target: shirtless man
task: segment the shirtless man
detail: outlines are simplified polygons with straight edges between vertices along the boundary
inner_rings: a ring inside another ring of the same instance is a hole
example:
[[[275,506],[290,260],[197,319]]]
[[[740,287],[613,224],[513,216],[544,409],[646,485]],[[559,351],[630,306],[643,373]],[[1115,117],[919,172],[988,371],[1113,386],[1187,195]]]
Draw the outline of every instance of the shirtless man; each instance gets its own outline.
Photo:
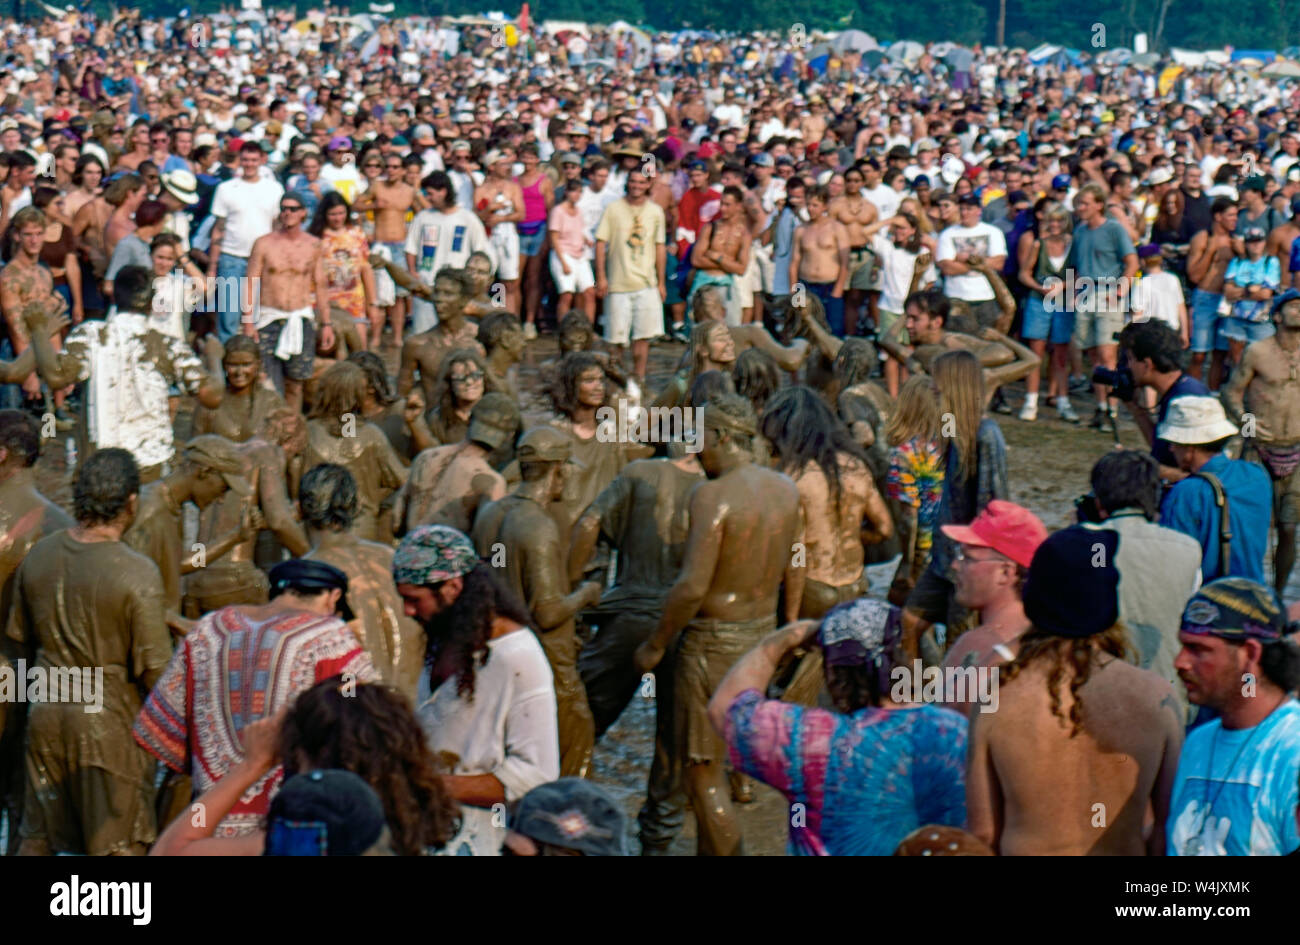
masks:
[[[33,207],[18,210],[11,222],[11,228],[16,236],[14,256],[0,272],[0,307],[15,355],[22,355],[31,344],[22,315],[30,303],[47,303],[53,295],[53,282],[49,269],[39,261],[44,239],[46,220],[43,212]],[[34,370],[21,381],[25,401],[38,400],[41,396],[41,382]]]
[[[1123,660],[1126,633],[1118,620],[1119,573],[1113,564],[1119,541],[1117,533],[1073,527],[1046,538],[1034,557],[1025,587],[1023,608],[1033,628],[1021,638],[1018,661],[1000,674],[998,711],[972,713],[967,772],[968,829],[1002,855],[1164,855],[1165,827],[1183,736],[1183,722],[1170,683]],[[1073,666],[1085,665],[1080,678]]]
[[[790,372],[798,371],[806,361],[811,349],[809,342],[802,338],[794,338],[788,346],[777,341],[764,325],[755,322],[744,324],[727,326],[733,341],[736,356],[751,348],[757,348],[772,356],[782,370]],[[725,309],[722,297],[717,291],[703,290],[695,303],[698,322],[724,320]],[[725,365],[714,365],[705,369],[721,369],[730,371],[733,365],[729,362]]]
[[[106,224],[103,237],[106,260],[111,258],[118,242],[124,237],[135,230],[134,214],[147,197],[147,187],[142,177],[134,174],[128,174],[110,183],[105,192],[105,197],[111,204],[118,200]]]
[[[823,187],[814,187],[807,192],[807,206],[810,222],[797,227],[789,271],[792,294],[800,284],[823,303],[832,335],[844,337],[844,296],[849,274],[850,238],[846,227],[829,215],[829,192]]]
[[[719,176],[723,189],[734,187],[741,195],[745,223],[751,235],[751,251],[746,269],[736,277],[742,321],[746,323],[762,322],[762,296],[763,280],[760,268],[759,255],[764,252],[762,244],[758,238],[769,226],[769,217],[758,195],[745,186],[745,169],[738,164],[730,163],[723,167]]]
[[[485,381],[486,391],[508,394],[516,402],[519,398],[516,366],[522,359],[526,344],[524,330],[515,316],[508,311],[498,310],[486,314],[479,323],[477,339],[486,352],[487,375]]]
[[[980,625],[960,635],[944,657],[942,667],[990,667],[1012,662],[1018,651],[1020,637],[1031,627],[1023,606],[1021,588],[1034,552],[1047,536],[1047,529],[1033,512],[1004,500],[992,500],[970,525],[943,525],[943,532],[960,545],[953,566],[956,602],[962,606],[979,613]],[[946,702],[945,706],[966,716],[974,705],[974,699],[961,702]]]
[[[733,663],[776,627],[779,590],[785,586],[783,623],[795,621],[802,599],[804,571],[794,554],[795,543],[802,540],[798,489],[787,476],[752,464],[751,444],[758,431],[751,405],[740,395],[726,395],[712,400],[703,412],[704,436],[699,458],[709,479],[694,488],[689,502],[690,526],[680,575],[665,599],[657,628],[635,653],[638,672],[649,672],[660,662],[678,634],[684,631],[677,653],[674,706],[678,727],[684,734],[682,763],[685,789],[697,816],[700,854],[739,855],[742,844],[725,773],[726,746],[712,728],[707,716],[708,701]]]
[[[1297,524],[1300,520],[1300,291],[1291,288],[1274,299],[1272,311],[1277,331],[1273,336],[1249,344],[1222,395],[1225,412],[1244,432],[1252,426],[1254,435],[1246,439],[1242,457],[1252,459],[1268,470],[1273,487],[1273,522],[1278,534],[1274,556],[1275,588],[1282,594],[1295,563]]]
[[[393,534],[398,538],[421,525],[432,524],[447,525],[467,534],[471,531],[478,509],[506,495],[506,480],[490,465],[489,456],[515,436],[520,424],[520,413],[513,399],[502,393],[487,393],[473,406],[465,440],[424,450],[413,461],[407,481],[397,494],[393,508]]]
[[[724,189],[718,219],[703,225],[692,254],[692,264],[698,270],[692,283],[690,302],[705,287],[716,287],[722,292],[726,308],[726,320],[728,324],[741,324],[744,320],[737,283],[745,274],[749,265],[753,237],[744,217],[743,193],[733,186]]]
[[[101,194],[89,200],[79,208],[73,218],[72,229],[80,257],[83,262],[82,283],[86,289],[83,306],[88,316],[102,316],[106,304],[97,288],[106,273],[109,257],[105,249],[105,235],[108,222],[114,209]]]
[[[328,281],[320,240],[301,229],[305,206],[295,194],[285,194],[280,201],[280,228],[254,241],[248,261],[247,277],[243,289],[242,332],[260,343],[264,369],[291,409],[302,410],[303,382],[312,376],[318,333],[320,346],[329,349],[335,341],[327,289]],[[311,307],[303,303],[315,296],[316,318],[313,322]]]
[[[474,209],[488,232],[490,241],[496,255],[497,277],[504,285],[506,294],[505,307],[513,312],[521,312],[521,296],[520,283],[521,265],[518,232],[516,224],[523,221],[525,215],[522,190],[510,175],[512,156],[501,150],[492,150],[484,157],[483,164],[488,176],[474,193]],[[442,309],[438,306],[439,318],[442,319]]]
[[[593,720],[576,666],[578,645],[574,617],[580,610],[599,601],[602,585],[596,581],[584,581],[571,591],[566,566],[567,533],[563,536],[547,511],[564,493],[572,449],[572,440],[556,429],[544,426],[528,431],[519,443],[518,452],[522,480],[515,491],[481,510],[471,536],[481,558],[491,561],[498,553],[504,557],[503,579],[529,609],[554,677],[562,777],[586,777],[589,773],[594,740]]]
[[[426,404],[437,404],[436,391],[438,374],[444,357],[453,350],[469,347],[482,355],[485,351],[476,338],[478,327],[464,319],[463,308],[470,295],[469,279],[461,270],[441,269],[436,275],[433,290],[433,300],[439,315],[439,321],[433,328],[406,339],[402,346],[398,382],[398,394],[404,397],[413,389],[417,369]]]
[[[360,211],[373,211],[375,216],[375,229],[373,241],[388,248],[393,266],[404,269],[407,228],[407,214],[415,209],[415,198],[417,191],[402,179],[401,161],[395,154],[385,159],[388,163],[388,177],[372,181],[368,190],[357,198],[353,208]],[[387,308],[387,315],[395,334],[398,338],[406,316],[405,292],[398,292],[392,305]],[[370,348],[377,349],[382,340],[383,322],[371,324]]]
[[[1212,390],[1218,388],[1221,380],[1225,352],[1216,350],[1219,307],[1223,300],[1224,283],[1227,266],[1234,256],[1233,239],[1238,213],[1236,205],[1225,197],[1218,197],[1211,206],[1212,222],[1210,229],[1200,231],[1192,237],[1187,256],[1187,278],[1194,286],[1189,306],[1191,323],[1191,359],[1188,372],[1200,381],[1207,352],[1213,352],[1208,384]]]
[[[933,360],[947,351],[961,349],[971,351],[979,360],[984,369],[986,396],[990,396],[997,387],[1023,377],[1038,366],[1039,358],[1026,346],[992,327],[983,329],[979,336],[946,330],[950,300],[935,288],[910,294],[905,305],[905,318],[897,322],[878,340],[880,347],[906,367],[910,374],[929,373]],[[902,346],[897,339],[904,326],[913,345]]]
[[[829,208],[830,216],[845,227],[850,244],[849,279],[844,298],[845,320],[845,337],[856,335],[860,309],[868,290],[872,288],[872,258],[869,249],[870,236],[867,229],[879,216],[876,206],[862,195],[864,179],[860,170],[852,168],[845,172],[846,190],[843,195],[832,200]]]

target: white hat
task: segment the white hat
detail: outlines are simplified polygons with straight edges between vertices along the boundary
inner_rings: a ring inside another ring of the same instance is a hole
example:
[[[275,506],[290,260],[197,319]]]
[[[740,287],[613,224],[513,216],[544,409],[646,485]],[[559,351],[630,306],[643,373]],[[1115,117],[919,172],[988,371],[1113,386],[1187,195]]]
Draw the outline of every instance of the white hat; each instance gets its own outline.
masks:
[[[160,175],[160,185],[169,193],[184,204],[192,206],[198,202],[196,177],[190,172],[183,169],[177,169]]]
[[[1167,183],[1173,180],[1174,176],[1174,171],[1170,167],[1162,165],[1151,172],[1148,177],[1148,185],[1155,186]]]
[[[1236,435],[1239,429],[1227,419],[1223,406],[1218,399],[1210,396],[1185,396],[1171,400],[1166,420],[1158,427],[1157,436],[1171,443],[1187,445],[1199,445],[1211,443]]]

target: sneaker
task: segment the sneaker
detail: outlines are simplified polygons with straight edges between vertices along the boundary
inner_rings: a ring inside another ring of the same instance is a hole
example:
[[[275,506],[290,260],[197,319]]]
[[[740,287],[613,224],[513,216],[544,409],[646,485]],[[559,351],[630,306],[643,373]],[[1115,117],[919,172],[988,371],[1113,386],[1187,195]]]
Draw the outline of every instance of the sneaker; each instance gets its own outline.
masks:
[[[995,412],[1000,414],[1009,415],[1014,412],[1012,407],[1007,401],[1001,389],[995,392],[992,402],[992,408]]]
[[[1088,426],[1092,429],[1104,430],[1106,426],[1107,416],[1107,411],[1103,408],[1099,406],[1094,409],[1093,415]]]
[[[1082,393],[1088,391],[1092,386],[1091,382],[1086,376],[1069,377],[1068,388],[1071,393]]]
[[[690,344],[690,333],[688,332],[684,323],[673,324],[668,335],[673,340],[685,344]]]
[[[1022,421],[1031,422],[1037,420],[1037,405],[1033,404],[1025,403],[1020,411],[1017,418]]]
[[[524,338],[527,341],[535,340],[538,336],[537,330],[533,322],[526,322],[523,329]]]
[[[1057,404],[1058,415],[1059,419],[1065,422],[1076,424],[1080,423],[1081,419],[1070,403],[1068,401]]]

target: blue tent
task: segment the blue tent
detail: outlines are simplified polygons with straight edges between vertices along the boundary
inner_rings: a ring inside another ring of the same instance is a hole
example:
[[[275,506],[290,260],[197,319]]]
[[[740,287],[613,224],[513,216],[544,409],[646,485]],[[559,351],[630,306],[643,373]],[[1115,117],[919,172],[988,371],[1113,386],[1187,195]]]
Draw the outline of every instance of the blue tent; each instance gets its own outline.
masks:
[[[1234,61],[1249,59],[1257,60],[1264,63],[1269,63],[1276,59],[1277,55],[1276,51],[1266,50],[1253,50],[1237,49],[1232,52],[1230,59]]]

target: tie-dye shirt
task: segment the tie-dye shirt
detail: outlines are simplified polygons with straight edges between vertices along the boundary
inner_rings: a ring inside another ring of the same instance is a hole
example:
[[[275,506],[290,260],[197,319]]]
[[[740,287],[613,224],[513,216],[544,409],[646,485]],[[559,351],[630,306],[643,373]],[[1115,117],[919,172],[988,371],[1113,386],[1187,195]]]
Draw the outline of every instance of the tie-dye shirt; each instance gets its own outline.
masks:
[[[937,442],[917,437],[900,444],[889,451],[889,469],[886,482],[889,497],[901,503],[918,509],[917,552],[928,553],[932,543],[932,529],[941,498],[944,476],[944,459],[942,447]]]
[[[790,803],[789,853],[796,855],[891,855],[905,835],[926,824],[966,826],[965,769],[967,719],[931,704],[912,709],[867,708],[849,715],[764,698],[757,690],[748,690],[738,696],[728,710],[726,736],[732,766],[781,791]]]

